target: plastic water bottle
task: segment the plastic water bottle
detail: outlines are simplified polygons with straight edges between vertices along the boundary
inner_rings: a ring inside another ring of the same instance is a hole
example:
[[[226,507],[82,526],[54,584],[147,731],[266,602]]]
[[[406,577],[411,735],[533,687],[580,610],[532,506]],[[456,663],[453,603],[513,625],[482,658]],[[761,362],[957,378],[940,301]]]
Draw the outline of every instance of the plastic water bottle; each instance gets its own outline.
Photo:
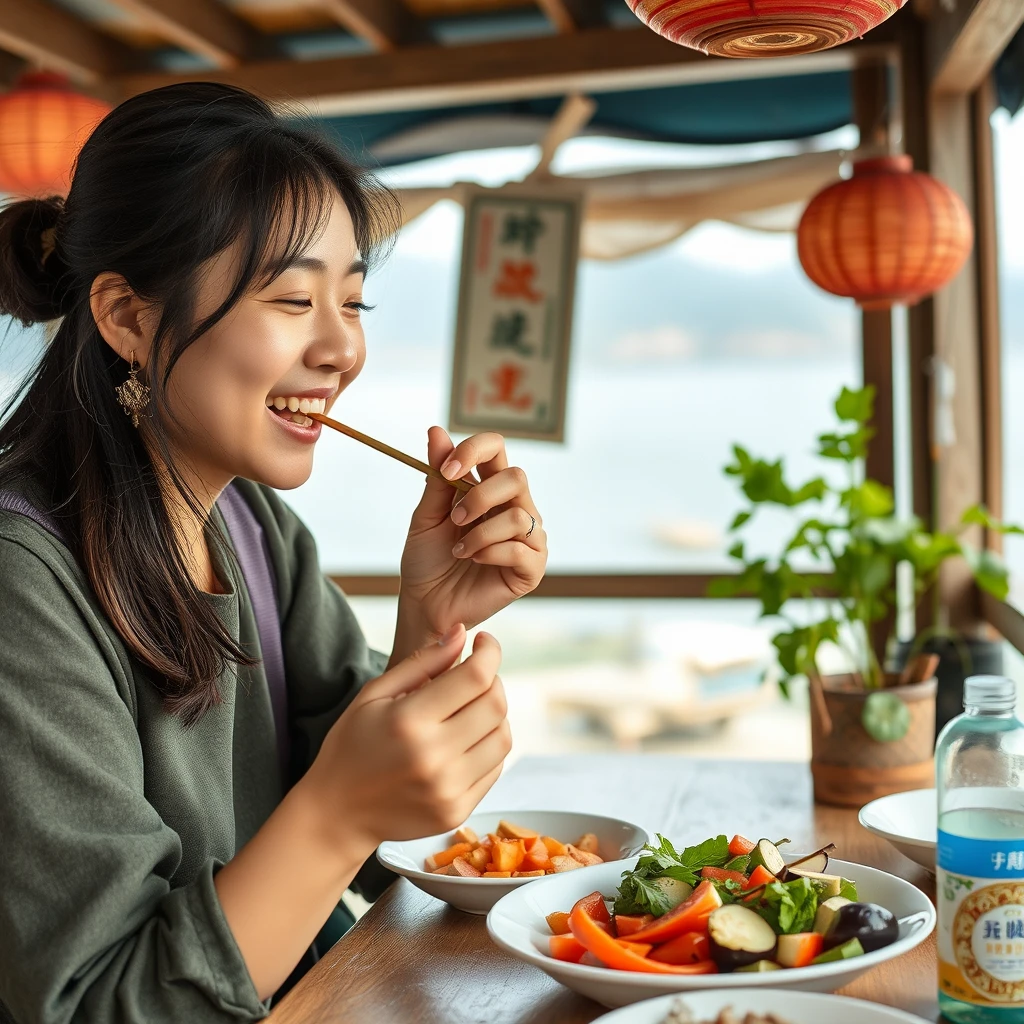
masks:
[[[939,1002],[943,1015],[951,1021],[975,1024],[1024,1024],[1024,724],[1015,716],[1016,684],[1006,677],[974,675],[964,682],[964,713],[948,722],[938,738],[936,752],[938,819],[937,875]]]

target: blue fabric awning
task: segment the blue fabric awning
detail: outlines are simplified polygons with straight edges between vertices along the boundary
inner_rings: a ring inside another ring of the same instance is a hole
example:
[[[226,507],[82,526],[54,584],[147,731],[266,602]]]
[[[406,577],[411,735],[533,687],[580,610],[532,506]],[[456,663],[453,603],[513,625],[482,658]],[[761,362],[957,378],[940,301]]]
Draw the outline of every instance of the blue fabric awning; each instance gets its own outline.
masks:
[[[821,74],[725,81],[668,87],[592,94],[598,108],[585,133],[660,142],[724,145],[805,138],[841,128],[852,121],[851,73],[839,71]],[[465,137],[466,124],[486,120],[490,126],[481,148],[532,142],[531,125],[539,136],[562,102],[561,96],[463,106],[373,114],[325,119],[328,127],[357,159],[380,166],[395,165],[468,147],[454,140]]]

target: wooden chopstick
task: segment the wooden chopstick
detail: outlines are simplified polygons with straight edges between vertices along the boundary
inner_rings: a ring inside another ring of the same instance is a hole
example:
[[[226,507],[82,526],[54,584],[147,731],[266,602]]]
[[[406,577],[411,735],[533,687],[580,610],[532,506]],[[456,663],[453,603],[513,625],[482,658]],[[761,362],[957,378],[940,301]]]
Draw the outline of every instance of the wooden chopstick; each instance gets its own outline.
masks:
[[[470,481],[460,479],[450,480],[442,475],[439,470],[417,459],[340,422],[319,413],[309,412],[309,417],[346,435],[423,473],[447,484],[462,492],[468,492],[473,485]]]

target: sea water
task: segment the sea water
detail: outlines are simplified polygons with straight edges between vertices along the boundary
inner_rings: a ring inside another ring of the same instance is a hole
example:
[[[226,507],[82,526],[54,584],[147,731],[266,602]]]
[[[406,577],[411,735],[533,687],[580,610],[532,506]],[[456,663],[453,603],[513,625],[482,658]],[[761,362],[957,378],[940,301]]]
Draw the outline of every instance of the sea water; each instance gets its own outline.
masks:
[[[938,738],[936,753],[938,816],[937,875],[939,1002],[943,1015],[951,1021],[973,1024],[1024,1022],[1024,725],[1015,714],[1016,685],[1007,678],[976,676],[965,681],[964,713],[948,723]]]

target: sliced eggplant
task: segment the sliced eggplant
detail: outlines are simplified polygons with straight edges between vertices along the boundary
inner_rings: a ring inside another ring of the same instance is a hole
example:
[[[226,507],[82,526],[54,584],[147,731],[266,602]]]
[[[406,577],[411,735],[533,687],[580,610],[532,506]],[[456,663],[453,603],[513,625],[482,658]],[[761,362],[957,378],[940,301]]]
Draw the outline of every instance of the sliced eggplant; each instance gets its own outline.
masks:
[[[750,854],[749,867],[751,873],[757,866],[762,866],[770,873],[777,878],[783,878],[786,867],[784,859],[775,844],[766,839],[761,839]]]
[[[820,899],[825,900],[832,897],[840,895],[843,879],[839,876],[806,870],[802,867],[793,868],[791,866],[788,870],[787,878],[791,876],[808,878],[818,893]]]
[[[659,888],[670,902],[669,911],[687,899],[692,894],[693,886],[686,882],[668,877],[661,877],[651,880],[650,884]]]
[[[836,848],[833,843],[812,853],[787,864],[787,872],[797,868],[804,872],[810,871],[818,873],[826,872],[829,861],[829,854]]]
[[[833,918],[828,929],[824,934],[824,949],[829,950],[845,944],[856,938],[867,953],[888,945],[898,939],[899,927],[896,918],[889,910],[879,905],[870,903],[851,903],[840,908]]]
[[[762,959],[750,964],[737,968],[737,972],[752,973],[764,973],[783,969],[781,965],[775,961]]]
[[[850,905],[854,902],[842,896],[833,896],[822,902],[817,909],[813,929],[817,933],[824,935],[829,931],[834,919],[842,907]]]
[[[721,971],[731,971],[763,959],[771,959],[776,946],[777,937],[771,926],[755,912],[738,904],[729,904],[716,909],[708,919],[709,948],[711,956]]]
[[[812,961],[812,965],[836,962],[862,955],[865,951],[858,938],[854,938],[841,945],[835,947],[819,955]]]

